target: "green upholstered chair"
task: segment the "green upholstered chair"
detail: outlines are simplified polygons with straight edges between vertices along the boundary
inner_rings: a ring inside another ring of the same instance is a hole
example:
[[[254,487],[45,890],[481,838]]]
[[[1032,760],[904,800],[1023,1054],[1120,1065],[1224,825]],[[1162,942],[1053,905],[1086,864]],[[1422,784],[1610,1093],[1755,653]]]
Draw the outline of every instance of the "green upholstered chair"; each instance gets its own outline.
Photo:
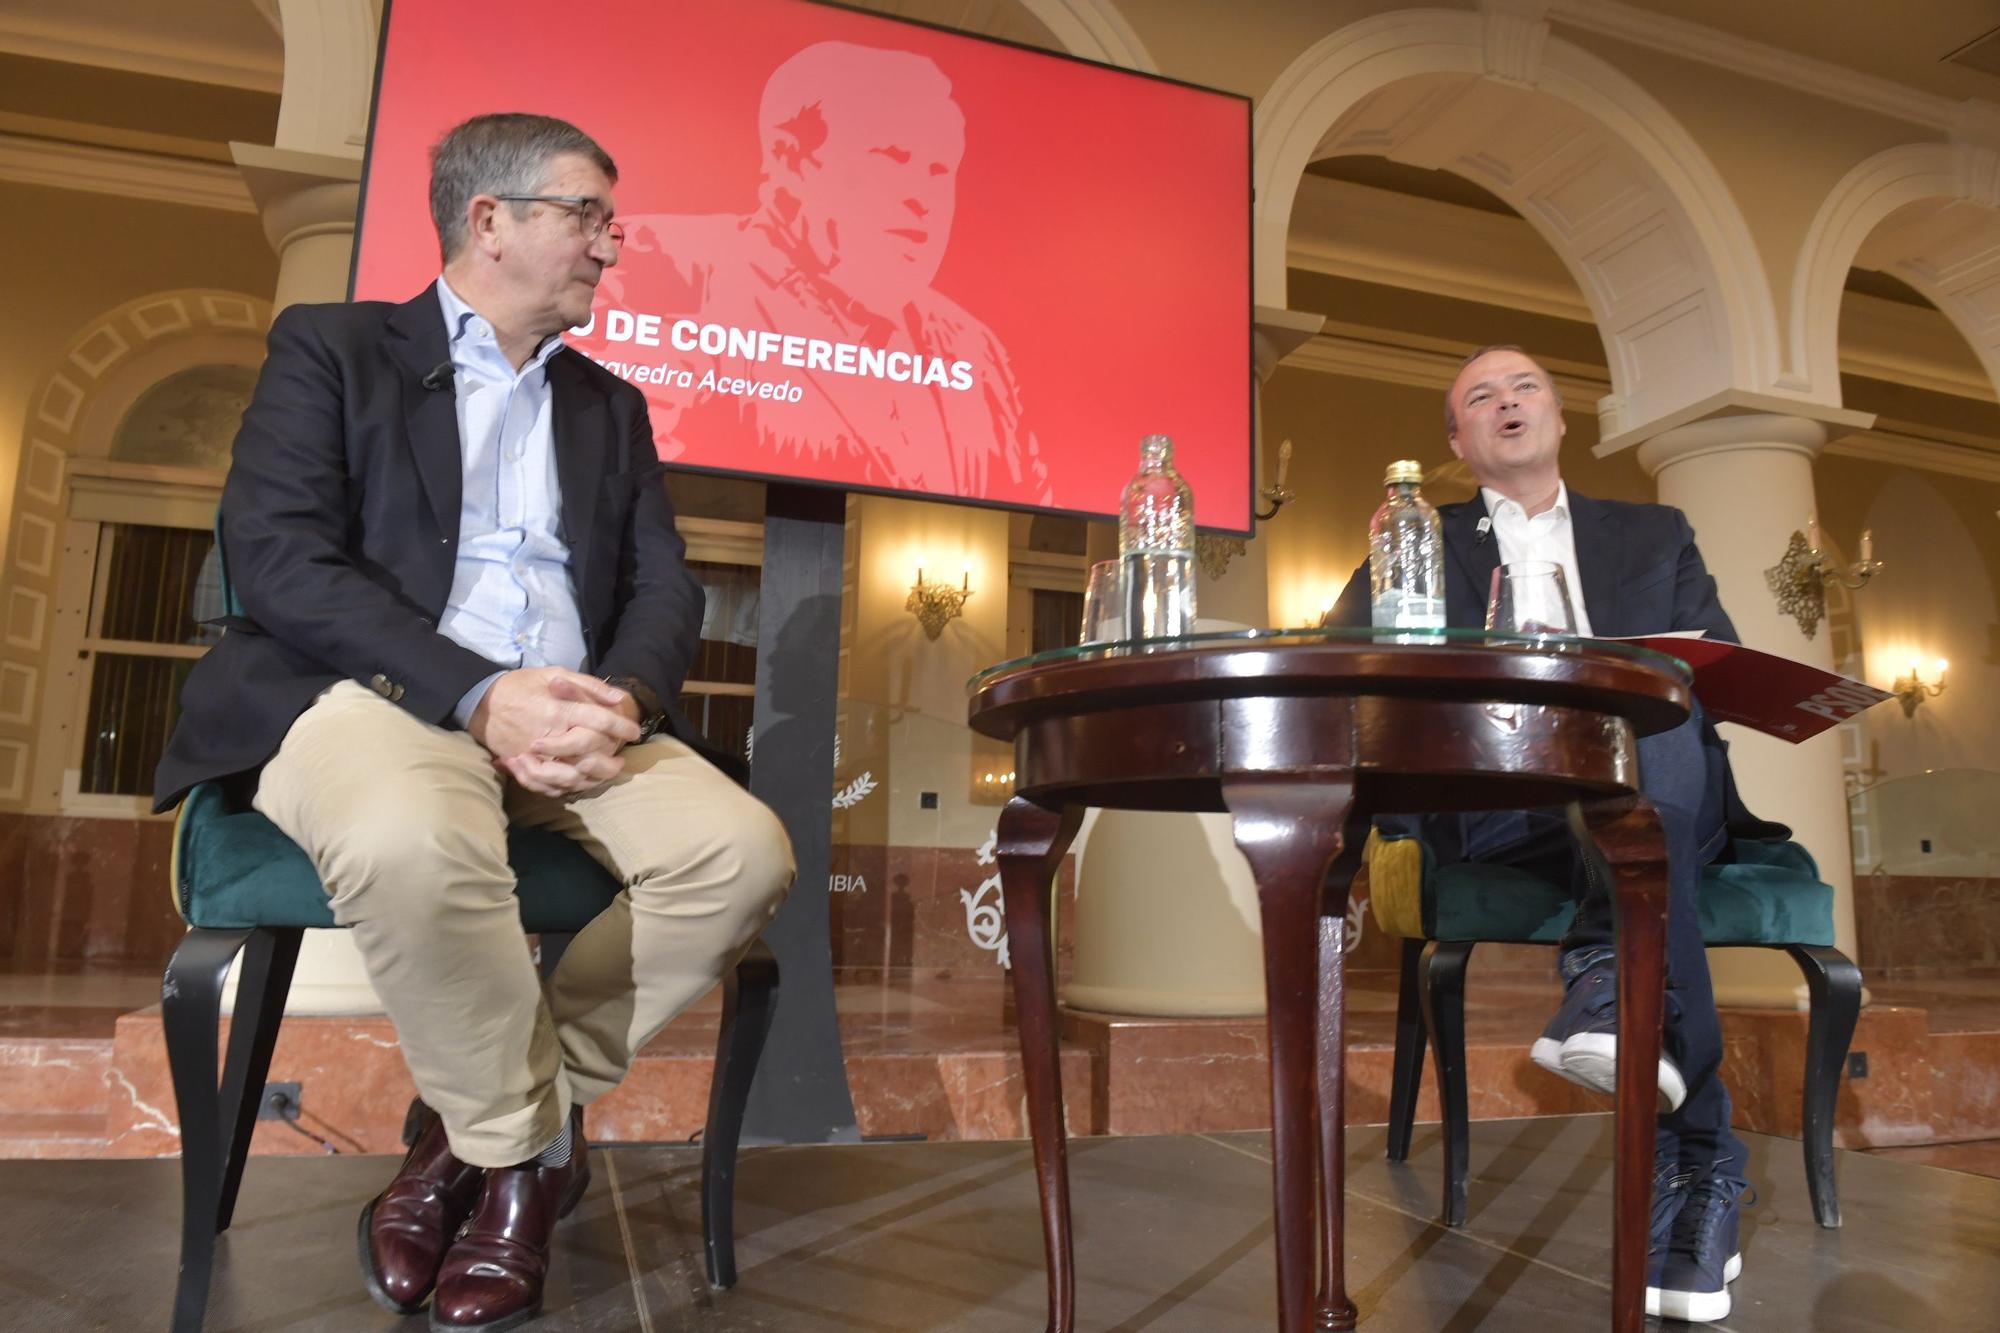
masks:
[[[1512,867],[1478,864],[1436,865],[1431,848],[1419,838],[1376,832],[1366,853],[1371,909],[1379,928],[1403,942],[1388,1134],[1388,1158],[1406,1161],[1427,1042],[1434,1052],[1444,1131],[1444,1221],[1453,1227],[1464,1223],[1467,1204],[1467,1101],[1464,1025],[1464,977],[1472,949],[1481,942],[1558,945],[1575,912],[1569,888]],[[1819,1225],[1838,1228],[1840,1219],[1832,1150],[1834,1114],[1841,1073],[1860,1007],[1862,984],[1858,967],[1833,946],[1832,888],[1820,881],[1812,856],[1795,842],[1734,841],[1729,860],[1704,868],[1699,909],[1704,939],[1710,945],[1783,948],[1801,968],[1809,990],[1810,1008],[1803,1104],[1803,1143],[1809,1193]]]
[[[162,988],[163,1027],[182,1132],[183,1220],[173,1328],[179,1333],[198,1331],[206,1310],[216,1238],[228,1229],[304,930],[336,927],[325,892],[307,855],[272,823],[218,783],[195,787],[178,812],[171,866],[175,905],[189,928],[165,970]],[[716,1287],[734,1286],[733,1185],[737,1149],[751,1081],[775,1011],[778,983],[777,960],[760,940],[724,979],[724,1006],[702,1148],[702,1210],[708,1277]],[[621,885],[574,842],[551,831],[515,828],[507,835],[524,932],[539,934],[543,975],[551,971],[569,940],[616,897]],[[239,953],[242,957],[234,1018],[218,1085],[218,1037],[223,980]],[[229,612],[241,614],[224,569],[223,592]]]

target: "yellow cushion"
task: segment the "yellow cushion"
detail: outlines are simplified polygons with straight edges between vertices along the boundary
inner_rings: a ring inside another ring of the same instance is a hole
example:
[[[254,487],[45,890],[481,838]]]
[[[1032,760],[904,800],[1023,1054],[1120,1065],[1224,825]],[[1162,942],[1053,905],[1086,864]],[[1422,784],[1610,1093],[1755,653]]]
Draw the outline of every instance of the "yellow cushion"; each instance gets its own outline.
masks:
[[[1385,934],[1405,938],[1425,938],[1422,909],[1424,870],[1424,843],[1413,837],[1383,838],[1379,832],[1371,830],[1364,852],[1369,878],[1371,911],[1378,926]]]

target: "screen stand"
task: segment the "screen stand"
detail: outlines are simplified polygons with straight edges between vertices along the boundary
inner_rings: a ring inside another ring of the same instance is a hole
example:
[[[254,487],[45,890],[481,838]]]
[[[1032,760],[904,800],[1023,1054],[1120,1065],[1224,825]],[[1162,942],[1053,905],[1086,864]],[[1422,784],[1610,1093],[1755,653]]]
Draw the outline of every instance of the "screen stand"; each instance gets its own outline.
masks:
[[[790,834],[798,870],[793,889],[763,936],[778,958],[781,981],[775,1019],[751,1090],[744,1130],[748,1142],[858,1142],[860,1137],[844,1065],[833,990],[829,894],[841,585],[845,528],[845,494],[836,490],[772,483],[767,488],[755,690],[751,791],[775,811]]]

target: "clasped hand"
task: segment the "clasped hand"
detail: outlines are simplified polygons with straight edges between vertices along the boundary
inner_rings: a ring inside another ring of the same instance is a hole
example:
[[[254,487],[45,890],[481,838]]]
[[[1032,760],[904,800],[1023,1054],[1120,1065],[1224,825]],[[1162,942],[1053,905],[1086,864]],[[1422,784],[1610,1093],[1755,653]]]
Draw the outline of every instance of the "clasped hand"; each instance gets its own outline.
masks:
[[[493,755],[493,763],[522,787],[535,794],[557,798],[589,791],[616,777],[623,770],[622,746],[639,738],[638,705],[626,691],[594,677],[559,667],[537,667],[505,671],[490,686],[467,723],[470,734]]]

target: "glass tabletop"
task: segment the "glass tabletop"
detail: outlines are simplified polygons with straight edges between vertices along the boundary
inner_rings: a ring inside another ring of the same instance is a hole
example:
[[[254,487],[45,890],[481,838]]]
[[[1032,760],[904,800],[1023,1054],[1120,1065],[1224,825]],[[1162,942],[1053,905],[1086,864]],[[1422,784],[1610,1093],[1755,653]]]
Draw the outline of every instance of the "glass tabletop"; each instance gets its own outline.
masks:
[[[998,663],[979,672],[967,684],[968,692],[975,692],[993,679],[1022,668],[1060,662],[1111,659],[1174,651],[1222,650],[1250,645],[1273,648],[1325,644],[1499,648],[1548,653],[1573,653],[1587,650],[1621,657],[1674,673],[1684,680],[1691,680],[1691,669],[1678,658],[1631,641],[1552,635],[1504,633],[1479,629],[1377,629],[1370,627],[1304,627],[1218,631],[1159,638],[1091,643],[1055,649]]]

